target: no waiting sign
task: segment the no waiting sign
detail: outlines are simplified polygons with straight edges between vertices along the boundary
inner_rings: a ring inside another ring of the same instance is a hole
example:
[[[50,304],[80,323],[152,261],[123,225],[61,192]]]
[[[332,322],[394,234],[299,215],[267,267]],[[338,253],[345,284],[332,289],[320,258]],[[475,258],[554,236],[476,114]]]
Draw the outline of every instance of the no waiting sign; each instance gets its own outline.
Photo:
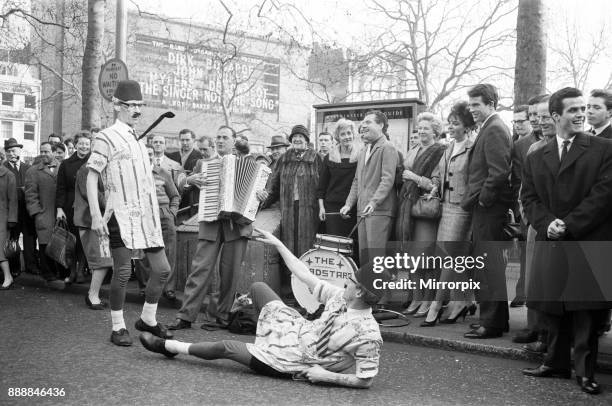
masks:
[[[119,81],[126,80],[128,79],[128,72],[126,64],[121,60],[116,58],[108,61],[102,66],[99,77],[99,89],[102,96],[106,101],[111,101],[115,90]]]

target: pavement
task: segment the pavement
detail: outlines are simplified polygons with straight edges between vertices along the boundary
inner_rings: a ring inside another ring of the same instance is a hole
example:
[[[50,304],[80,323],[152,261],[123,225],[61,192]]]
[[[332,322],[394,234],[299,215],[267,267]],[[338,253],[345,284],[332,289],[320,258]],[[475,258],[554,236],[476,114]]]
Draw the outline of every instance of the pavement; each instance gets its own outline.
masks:
[[[521,369],[534,364],[526,361],[386,342],[381,352],[380,368],[371,388],[366,390],[314,385],[305,382],[275,379],[257,375],[248,368],[228,360],[207,361],[184,355],[171,359],[146,351],[138,341],[134,323],[140,317],[141,303],[125,303],[124,314],[127,327],[136,341],[132,347],[116,347],[109,342],[111,322],[109,311],[92,311],[85,306],[82,286],[70,287],[64,292],[19,283],[14,289],[0,292],[0,308],[2,312],[2,328],[0,332],[0,405],[8,405],[281,405],[506,405],[612,405],[612,375],[599,374],[597,378],[603,389],[602,395],[591,396],[581,392],[574,380],[526,377],[521,374]],[[252,342],[253,337],[233,335],[226,331],[207,332],[195,326],[190,329],[176,332],[176,338],[186,342],[233,340]],[[13,396],[8,394],[16,388],[46,389],[47,395]],[[158,321],[169,321],[175,316],[175,310],[164,305],[158,309]],[[49,391],[57,390],[57,396],[49,396]],[[131,292],[130,298],[138,297],[137,292]]]
[[[510,333],[505,333],[502,337],[482,340],[465,339],[462,335],[469,330],[469,324],[478,322],[478,312],[473,316],[468,315],[464,321],[459,321],[455,324],[438,325],[429,328],[419,327],[424,318],[413,318],[409,316],[410,325],[401,327],[381,327],[381,333],[384,341],[475,354],[485,355],[514,360],[530,361],[536,363],[541,362],[541,356],[527,352],[522,349],[523,344],[512,343],[511,339],[517,332],[525,327],[527,307],[510,308]],[[600,338],[598,362],[598,371],[603,373],[612,374],[612,331]],[[37,276],[23,273],[15,282],[20,285],[47,289],[43,280]],[[139,294],[139,290],[135,281],[130,281],[125,300],[132,303],[142,303],[143,299]],[[88,290],[88,284],[73,284],[65,288],[64,293],[79,295],[84,297]],[[170,301],[162,297],[158,306],[168,309],[178,310],[181,304],[182,292],[177,292],[178,301]],[[101,288],[101,297],[108,298],[110,285],[106,284]],[[173,316],[165,322],[173,321]],[[202,315],[199,321],[204,321]]]

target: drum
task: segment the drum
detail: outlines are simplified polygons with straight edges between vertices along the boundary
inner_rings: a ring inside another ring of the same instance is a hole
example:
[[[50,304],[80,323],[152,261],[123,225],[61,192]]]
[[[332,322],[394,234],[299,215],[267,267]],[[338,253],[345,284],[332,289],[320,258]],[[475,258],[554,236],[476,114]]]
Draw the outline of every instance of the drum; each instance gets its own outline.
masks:
[[[319,249],[331,251],[350,256],[353,252],[353,242],[352,238],[326,234],[316,234],[314,245],[314,249]]]
[[[350,257],[346,257],[336,252],[331,251],[327,249],[316,248],[308,251],[300,257],[300,260],[308,266],[310,272],[319,278],[343,289],[346,280],[350,277],[354,277],[354,273],[357,269],[356,265]],[[292,275],[291,285],[294,295],[299,304],[309,312],[313,313],[319,308],[320,304],[310,292],[307,286],[297,278]]]

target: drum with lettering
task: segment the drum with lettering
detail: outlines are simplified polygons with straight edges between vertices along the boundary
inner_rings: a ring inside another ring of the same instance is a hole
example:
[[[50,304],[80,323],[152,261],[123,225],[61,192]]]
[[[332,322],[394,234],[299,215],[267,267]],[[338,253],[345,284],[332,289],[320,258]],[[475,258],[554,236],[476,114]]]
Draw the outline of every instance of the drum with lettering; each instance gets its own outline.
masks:
[[[319,248],[322,249],[337,252],[344,255],[350,256],[353,252],[353,239],[351,238],[333,235],[325,234],[316,234],[314,246],[315,249]]]
[[[299,258],[308,266],[310,272],[319,278],[324,280],[343,289],[346,280],[350,277],[354,277],[354,272],[358,269],[352,258],[342,255],[337,248],[337,243],[334,247],[322,246],[308,251]],[[295,297],[299,304],[309,312],[313,313],[319,308],[320,304],[310,292],[307,286],[292,274],[292,289]],[[347,240],[346,237],[336,237]],[[321,236],[317,233],[317,240]]]

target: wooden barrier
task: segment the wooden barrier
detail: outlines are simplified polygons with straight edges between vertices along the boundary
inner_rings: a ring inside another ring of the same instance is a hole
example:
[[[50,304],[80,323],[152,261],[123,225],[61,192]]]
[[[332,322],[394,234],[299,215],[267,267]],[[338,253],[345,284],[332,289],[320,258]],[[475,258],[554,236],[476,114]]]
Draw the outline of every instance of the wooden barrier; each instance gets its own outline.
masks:
[[[237,291],[245,294],[252,282],[261,281],[266,282],[274,291],[279,292],[280,286],[279,254],[276,249],[254,240],[249,240],[245,256],[241,265]],[[177,228],[177,247],[176,254],[177,290],[183,291],[187,277],[191,269],[192,260],[198,243],[198,226],[197,215],[184,221]],[[280,210],[274,207],[259,212],[254,223],[255,227],[272,232],[275,236],[280,237]],[[218,291],[218,264],[217,264],[211,288],[212,292]]]

